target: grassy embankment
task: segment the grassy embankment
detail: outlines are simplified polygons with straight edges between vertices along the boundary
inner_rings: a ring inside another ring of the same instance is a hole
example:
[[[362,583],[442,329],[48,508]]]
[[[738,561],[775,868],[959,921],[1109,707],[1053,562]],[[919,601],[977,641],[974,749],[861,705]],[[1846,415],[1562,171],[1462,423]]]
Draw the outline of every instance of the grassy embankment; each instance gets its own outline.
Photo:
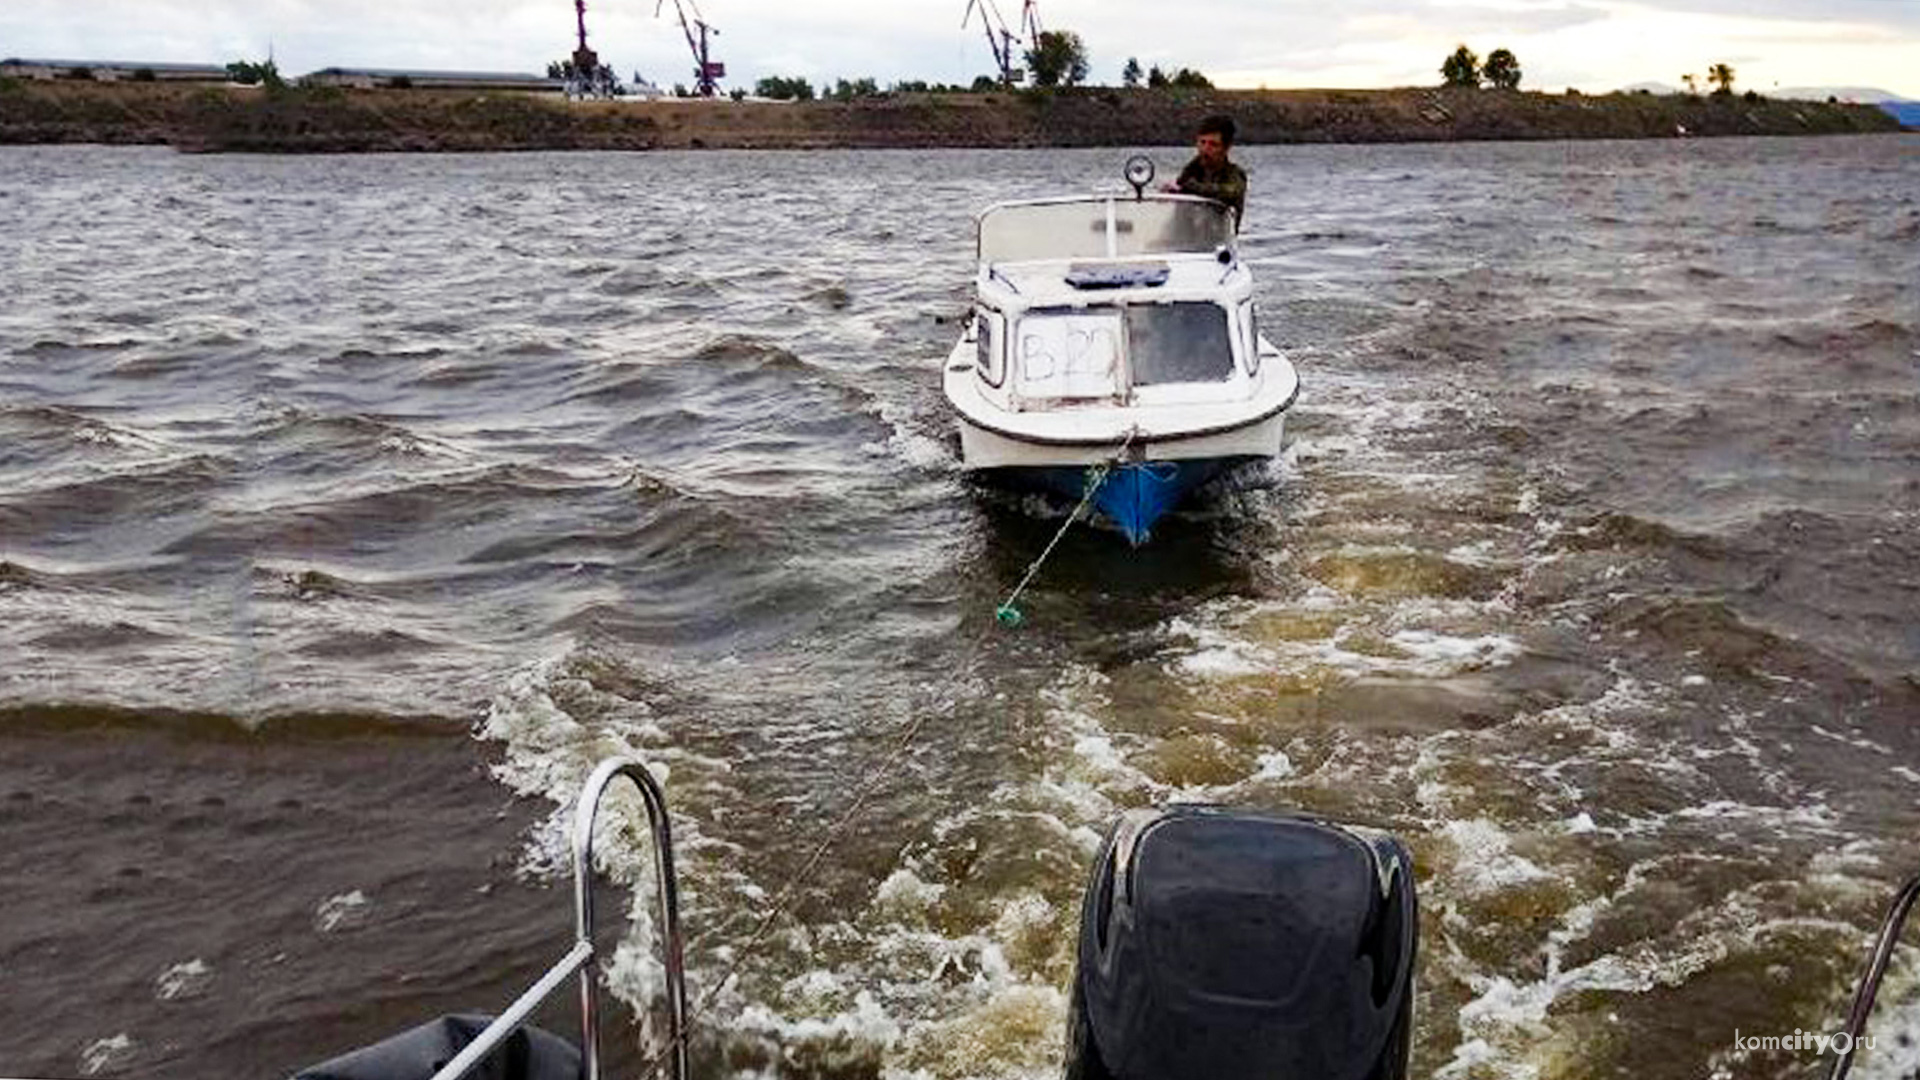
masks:
[[[1235,91],[1068,90],[946,95],[902,94],[855,101],[796,104],[682,100],[573,103],[527,94],[412,90],[265,89],[72,82],[36,83],[0,80],[0,143],[162,143],[188,151],[318,152],[535,150],[552,149],[1042,147],[1184,144],[1197,117],[1209,112],[1231,112],[1240,123],[1243,143],[1367,142],[1825,134],[1900,131],[1894,118],[1874,106],[1711,96],[1622,94],[1595,96],[1443,89]]]

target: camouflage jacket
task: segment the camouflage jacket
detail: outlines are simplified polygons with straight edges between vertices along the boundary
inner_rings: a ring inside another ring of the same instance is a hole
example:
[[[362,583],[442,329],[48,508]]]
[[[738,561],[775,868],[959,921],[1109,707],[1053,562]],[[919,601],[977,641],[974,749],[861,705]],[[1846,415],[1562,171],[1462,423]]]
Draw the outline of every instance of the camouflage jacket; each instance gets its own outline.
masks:
[[[1176,186],[1180,192],[1212,199],[1224,203],[1235,211],[1236,228],[1243,218],[1248,182],[1246,172],[1239,166],[1229,161],[1214,170],[1208,170],[1196,156],[1184,168],[1177,179]]]

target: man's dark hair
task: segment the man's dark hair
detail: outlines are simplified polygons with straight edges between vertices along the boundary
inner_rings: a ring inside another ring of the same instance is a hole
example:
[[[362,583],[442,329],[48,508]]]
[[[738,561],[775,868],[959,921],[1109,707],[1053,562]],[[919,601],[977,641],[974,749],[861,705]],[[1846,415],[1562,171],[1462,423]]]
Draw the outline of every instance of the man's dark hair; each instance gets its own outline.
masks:
[[[1230,146],[1234,143],[1236,134],[1236,125],[1231,117],[1223,114],[1216,114],[1204,118],[1200,123],[1197,130],[1198,135],[1216,134],[1220,136],[1224,144]]]

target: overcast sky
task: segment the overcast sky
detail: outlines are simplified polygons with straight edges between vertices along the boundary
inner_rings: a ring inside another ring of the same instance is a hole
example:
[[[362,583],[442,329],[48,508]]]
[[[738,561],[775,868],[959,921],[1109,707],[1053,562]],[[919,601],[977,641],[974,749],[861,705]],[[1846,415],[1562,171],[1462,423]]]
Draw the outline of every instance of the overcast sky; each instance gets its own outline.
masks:
[[[1518,54],[1530,89],[1604,91],[1648,80],[1672,84],[1719,61],[1736,68],[1736,90],[1818,86],[1875,87],[1920,98],[1920,0],[1038,0],[1045,28],[1076,30],[1088,45],[1094,82],[1115,83],[1127,57],[1169,68],[1194,66],[1225,87],[1380,87],[1435,84],[1444,55],[1463,42],[1482,55],[1503,45]],[[573,0],[0,0],[0,57],[213,62],[265,57],[270,46],[284,73],[301,74],[327,65],[538,72],[573,48]],[[721,33],[712,46],[737,87],[766,75],[964,82],[993,68],[977,19],[962,30],[963,0],[701,0],[702,13]],[[589,0],[589,41],[624,77],[638,71],[662,86],[691,81],[691,59],[669,0],[657,19],[653,0]],[[1007,19],[1018,20],[1021,0],[996,0]]]

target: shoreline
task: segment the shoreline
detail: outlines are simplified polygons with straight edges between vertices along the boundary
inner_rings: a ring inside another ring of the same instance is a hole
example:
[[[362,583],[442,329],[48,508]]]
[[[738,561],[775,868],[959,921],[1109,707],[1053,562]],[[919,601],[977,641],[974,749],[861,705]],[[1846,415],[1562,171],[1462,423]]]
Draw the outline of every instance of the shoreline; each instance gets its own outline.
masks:
[[[1085,88],[954,94],[904,93],[844,102],[789,103],[690,99],[571,102],[548,96],[506,92],[209,87],[158,84],[0,81],[0,144],[164,144],[185,152],[319,153],[723,149],[970,149],[1184,145],[1198,117],[1220,111],[1237,118],[1241,145],[1553,140],[1896,133],[1909,130],[1877,106],[1708,95],[1622,93],[1595,95],[1464,89],[1201,91]]]

